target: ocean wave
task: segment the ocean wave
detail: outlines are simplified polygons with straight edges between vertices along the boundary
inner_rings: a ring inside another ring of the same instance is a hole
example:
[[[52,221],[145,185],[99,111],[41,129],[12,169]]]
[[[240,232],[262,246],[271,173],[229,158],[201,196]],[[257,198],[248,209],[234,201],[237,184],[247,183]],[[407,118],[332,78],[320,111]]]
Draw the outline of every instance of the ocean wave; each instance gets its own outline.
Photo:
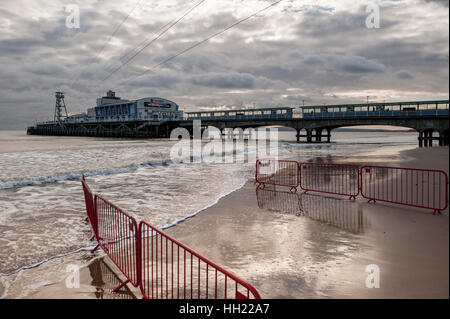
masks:
[[[106,175],[110,175],[133,172],[142,167],[154,167],[167,165],[171,164],[171,160],[165,160],[160,162],[145,162],[137,164],[134,164],[122,167],[99,169],[82,172],[71,172],[51,175],[45,176],[29,177],[21,179],[17,179],[5,181],[0,182],[0,190],[7,189],[24,187],[29,186],[36,186],[44,184],[55,183],[63,181],[72,180],[80,180],[83,173],[87,177]]]
[[[0,181],[0,190],[25,187],[30,186],[37,186],[45,184],[55,183],[70,180],[80,180],[83,173],[87,177],[106,175],[111,175],[134,172],[141,167],[160,167],[175,164],[171,159],[166,159],[162,160],[137,163],[121,167],[107,168],[85,171],[69,172],[44,176],[28,177],[21,179],[16,179],[4,181]],[[239,151],[233,150],[216,155],[214,157],[219,157],[241,153],[246,151],[250,153],[257,152],[259,147],[249,147],[248,149]],[[197,156],[185,157],[177,159],[180,163],[193,162],[200,162],[203,155],[199,157]],[[275,148],[279,145],[271,146],[268,148]]]

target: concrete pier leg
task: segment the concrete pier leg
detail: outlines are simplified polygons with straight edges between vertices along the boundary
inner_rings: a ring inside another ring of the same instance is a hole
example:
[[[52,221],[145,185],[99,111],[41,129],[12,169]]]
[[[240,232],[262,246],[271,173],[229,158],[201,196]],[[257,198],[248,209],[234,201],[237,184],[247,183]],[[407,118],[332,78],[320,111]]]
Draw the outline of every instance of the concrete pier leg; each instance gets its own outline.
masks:
[[[423,131],[419,131],[419,135],[418,139],[419,147],[423,147],[424,133]]]
[[[312,141],[312,130],[308,129],[306,130],[307,132],[307,143],[311,143]]]
[[[444,146],[448,146],[450,141],[449,140],[450,134],[449,136],[449,131],[447,130],[448,131],[444,131],[443,136],[443,142]]]
[[[445,132],[439,131],[438,133],[439,141],[438,139],[438,144],[439,146],[443,146],[444,144],[444,138],[443,133]]]
[[[301,130],[299,129],[297,129],[296,132],[296,142],[299,143],[300,141],[300,134]]]
[[[322,129],[317,129],[315,130],[316,132],[316,141],[317,143],[321,143],[322,135]]]
[[[331,129],[326,129],[327,133],[326,138],[327,136],[327,143],[330,143],[331,141]]]

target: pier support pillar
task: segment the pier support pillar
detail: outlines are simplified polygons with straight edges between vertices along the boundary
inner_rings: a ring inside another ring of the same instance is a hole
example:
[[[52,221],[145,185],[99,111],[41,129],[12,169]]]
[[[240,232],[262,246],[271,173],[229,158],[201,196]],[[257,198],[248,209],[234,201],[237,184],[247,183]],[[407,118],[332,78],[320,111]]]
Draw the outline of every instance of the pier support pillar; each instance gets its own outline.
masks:
[[[300,135],[301,129],[297,129],[296,132],[296,142],[299,143],[300,143]]]
[[[431,147],[433,146],[433,132],[434,132],[433,130],[429,130],[428,133],[427,137],[428,141],[428,146]]]
[[[319,143],[321,142],[322,134],[322,129],[318,128],[320,129],[315,129],[316,136],[315,140],[318,144]]]
[[[307,143],[312,143],[312,130],[310,129],[306,129],[307,135]]]
[[[423,131],[419,131],[419,135],[418,139],[419,147],[423,147],[424,133]]]
[[[327,128],[326,130],[327,132],[327,136],[326,134],[327,139],[327,143],[330,143],[331,141],[331,129]]]
[[[171,127],[170,126],[166,126],[166,130],[165,137],[168,138],[170,137],[171,129]]]

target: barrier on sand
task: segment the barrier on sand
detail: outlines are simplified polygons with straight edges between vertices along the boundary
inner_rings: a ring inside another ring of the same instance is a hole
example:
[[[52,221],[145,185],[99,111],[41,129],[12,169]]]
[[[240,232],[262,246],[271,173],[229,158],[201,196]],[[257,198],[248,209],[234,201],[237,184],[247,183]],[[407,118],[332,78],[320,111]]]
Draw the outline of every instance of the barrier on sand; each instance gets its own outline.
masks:
[[[118,207],[98,195],[95,195],[95,202],[98,224],[98,244],[110,258],[123,274],[127,280],[112,291],[116,291],[129,282],[133,285],[137,287],[139,283],[138,279],[139,275],[138,245],[137,234],[138,229],[136,220],[131,216]]]
[[[98,232],[97,221],[95,211],[94,197],[92,192],[85,180],[84,174],[83,173],[81,180],[84,194],[86,210],[87,215],[86,220],[89,221],[92,227],[93,235],[91,239],[92,240],[98,237]]]
[[[318,192],[348,196],[353,200],[360,194],[371,202],[381,201],[403,205],[432,209],[434,214],[448,208],[448,175],[443,171],[439,170],[365,165],[361,167],[355,165],[327,163],[299,163],[292,161],[280,161],[281,163],[288,162],[294,162],[298,164],[299,187],[306,192]],[[293,187],[289,184],[280,183],[277,181],[284,181],[283,177],[278,177],[278,173],[282,176],[285,174],[276,169],[279,165],[276,160],[260,160],[256,161],[255,183],[262,185],[269,184],[279,186],[286,186]],[[268,167],[267,172],[273,172],[269,174],[260,168],[264,165]]]
[[[361,167],[361,193],[363,197],[373,202],[380,201],[429,209],[433,209],[433,214],[447,208],[448,202],[448,178],[446,173],[440,170],[422,169],[380,166],[370,166],[366,165]]]
[[[306,191],[322,192],[333,194],[349,196],[349,198],[354,200],[359,193],[359,169],[358,165],[326,163],[300,163],[300,188]]]
[[[299,184],[299,164],[295,161],[277,160],[266,159],[262,160],[257,160],[256,165],[255,182],[259,184],[267,184],[283,186],[290,187],[291,191],[296,191]]]
[[[82,175],[82,182],[88,218],[98,243],[93,252],[100,246],[127,279],[112,291],[116,292],[129,282],[136,287],[139,286],[144,298],[148,299],[169,298],[212,298],[261,299],[260,295],[254,287],[237,276],[219,266],[195,251],[145,221],[141,221],[138,228],[136,220],[124,211],[99,195],[94,196],[86,182]]]
[[[163,299],[195,298],[200,299],[223,299],[232,298],[239,299],[260,298],[259,293],[249,284],[233,274],[214,263],[162,231],[141,220],[139,227],[140,248],[142,264],[140,287],[144,298]]]

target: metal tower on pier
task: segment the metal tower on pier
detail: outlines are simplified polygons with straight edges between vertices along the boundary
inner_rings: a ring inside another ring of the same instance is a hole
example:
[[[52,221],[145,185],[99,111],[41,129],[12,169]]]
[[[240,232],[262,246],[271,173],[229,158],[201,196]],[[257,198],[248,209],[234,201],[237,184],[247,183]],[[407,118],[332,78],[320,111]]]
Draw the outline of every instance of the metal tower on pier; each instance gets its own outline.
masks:
[[[68,115],[64,100],[64,93],[62,92],[56,92],[55,94],[56,100],[54,116],[54,121],[59,123],[60,125],[63,119],[68,117]]]

